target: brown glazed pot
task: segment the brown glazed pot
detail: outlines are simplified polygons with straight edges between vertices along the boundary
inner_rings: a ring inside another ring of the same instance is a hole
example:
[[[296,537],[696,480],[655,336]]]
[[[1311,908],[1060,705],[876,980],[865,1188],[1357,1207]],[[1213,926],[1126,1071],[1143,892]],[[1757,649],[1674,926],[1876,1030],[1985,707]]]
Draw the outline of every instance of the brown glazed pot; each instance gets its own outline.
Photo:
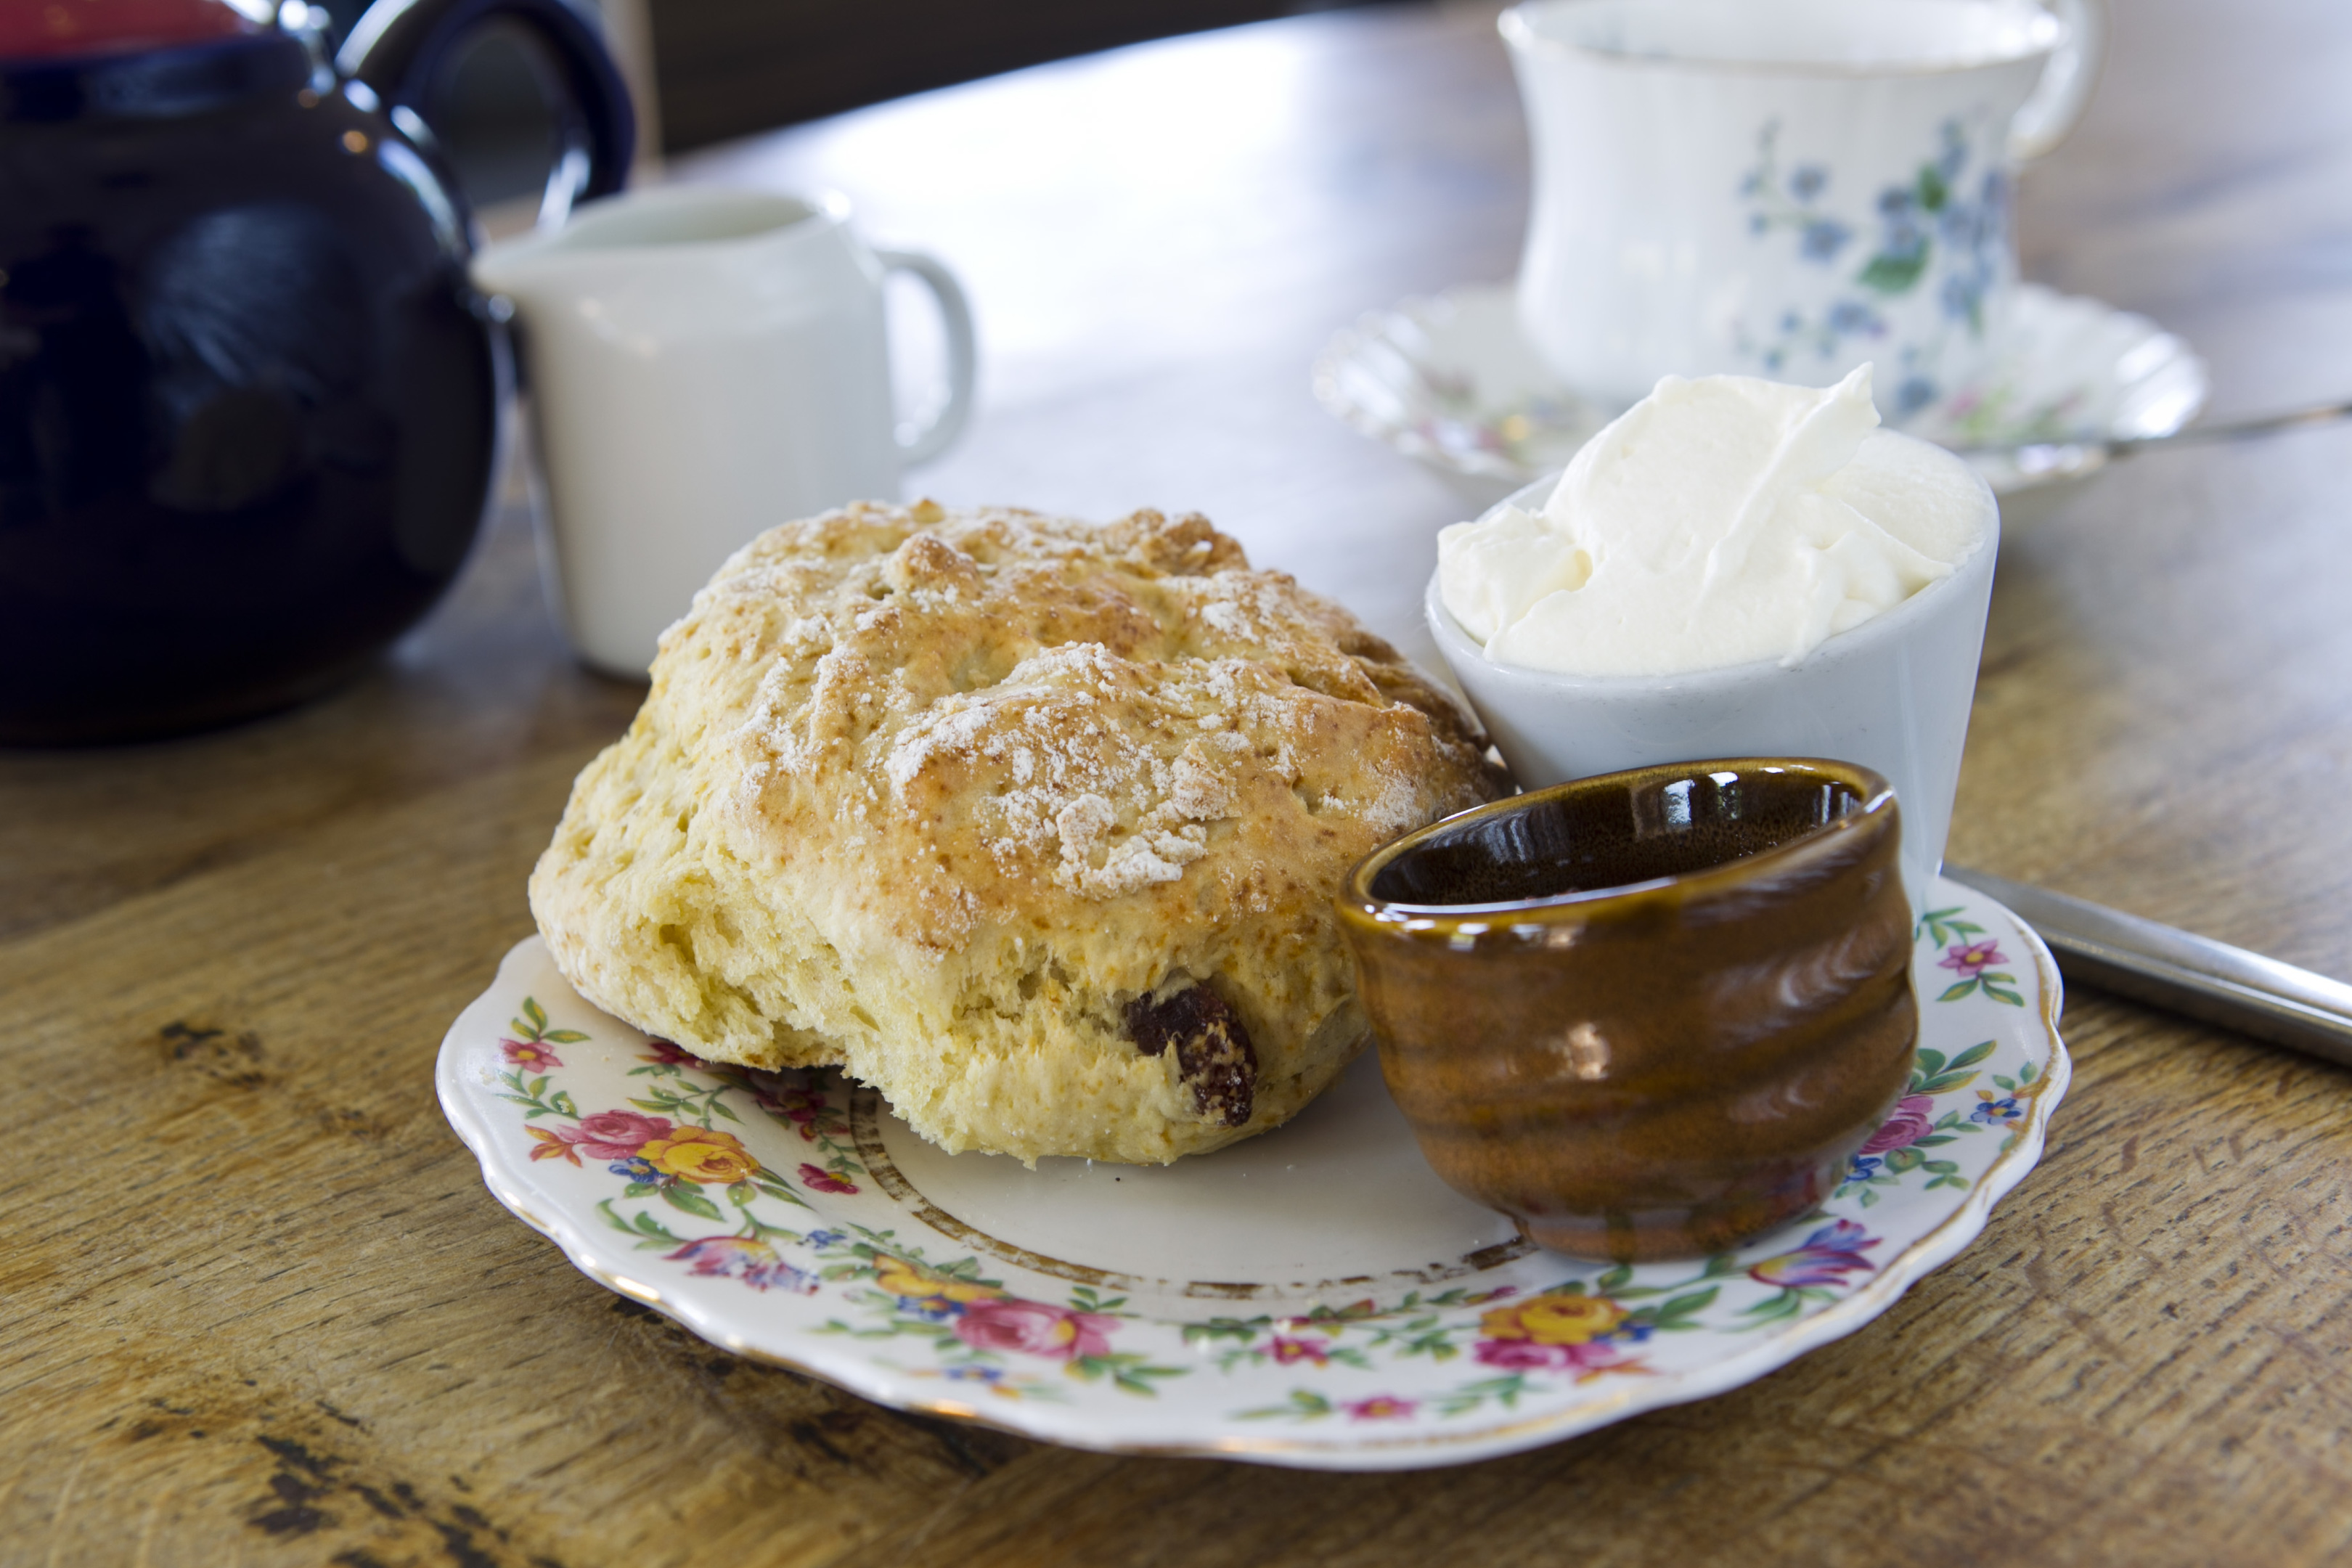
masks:
[[[1744,759],[1662,765],[1588,778],[1489,805],[1433,825],[1380,849],[1351,870],[1338,900],[1389,1086],[1435,1171],[1454,1188],[1510,1215],[1532,1242],[1567,1256],[1626,1262],[1712,1255],[1806,1212],[1833,1192],[1848,1158],[1885,1118],[1907,1079],[1918,1023],[1909,973],[1911,915],[1898,872],[1899,814],[1885,779],[1852,763],[1794,759]]]

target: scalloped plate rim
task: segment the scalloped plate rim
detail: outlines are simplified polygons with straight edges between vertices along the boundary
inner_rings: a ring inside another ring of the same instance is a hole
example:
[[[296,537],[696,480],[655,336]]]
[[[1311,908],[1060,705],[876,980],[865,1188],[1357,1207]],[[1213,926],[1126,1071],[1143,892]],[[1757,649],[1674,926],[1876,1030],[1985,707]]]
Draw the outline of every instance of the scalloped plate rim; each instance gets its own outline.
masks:
[[[2038,1020],[2049,1048],[2048,1065],[2014,1143],[1974,1180],[1946,1216],[1885,1262],[1855,1291],[1758,1342],[1753,1349],[1700,1365],[1616,1385],[1617,1398],[1582,1400],[1549,1413],[1520,1413],[1473,1429],[1339,1439],[1234,1433],[1211,1440],[1142,1443],[1108,1435],[1089,1421],[1084,1405],[1024,1405],[1020,1419],[1009,1419],[962,1401],[939,1398],[915,1386],[915,1379],[845,1354],[793,1355],[736,1332],[692,1288],[672,1295],[631,1276],[639,1272],[610,1261],[576,1216],[541,1217],[501,1176],[487,1106],[461,1081],[459,1066],[469,1031],[505,1009],[501,988],[509,974],[544,951],[535,933],[504,953],[490,984],[462,1009],[446,1034],[434,1069],[437,1096],[453,1131],[478,1164],[485,1187],[515,1217],[555,1245],[576,1269],[609,1289],[659,1312],[719,1349],[809,1376],[894,1408],[973,1423],[1013,1435],[1088,1450],[1135,1456],[1217,1458],[1329,1470],[1400,1470],[1467,1463],[1549,1445],[1648,1411],[1702,1400],[1746,1385],[1823,1345],[1853,1334],[1885,1312],[1918,1281],[1955,1258],[1980,1236],[1993,1210],[2038,1164],[2046,1146],[2048,1122],[2072,1080],[2071,1059],[2058,1031],[2063,988],[2051,952],[2024,921],[1990,897],[1939,879],[1937,886],[1973,905],[2000,911],[2032,959],[2038,983]]]

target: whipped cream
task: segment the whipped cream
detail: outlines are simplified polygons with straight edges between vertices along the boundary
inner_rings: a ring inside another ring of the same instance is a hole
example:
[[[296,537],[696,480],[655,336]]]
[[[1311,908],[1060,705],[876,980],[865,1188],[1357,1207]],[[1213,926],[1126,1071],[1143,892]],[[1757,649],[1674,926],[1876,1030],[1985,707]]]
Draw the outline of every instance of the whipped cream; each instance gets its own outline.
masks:
[[[1667,675],[1776,658],[1794,666],[1829,637],[1853,628],[1948,574],[1988,537],[1998,515],[1990,490],[1965,461],[1929,443],[1879,429],[1867,363],[1828,390],[1737,376],[1664,377],[1651,394],[1591,439],[1575,456],[1540,514],[1506,505],[1481,521],[1447,527],[1439,537],[1441,596],[1449,613],[1499,663],[1574,675]]]

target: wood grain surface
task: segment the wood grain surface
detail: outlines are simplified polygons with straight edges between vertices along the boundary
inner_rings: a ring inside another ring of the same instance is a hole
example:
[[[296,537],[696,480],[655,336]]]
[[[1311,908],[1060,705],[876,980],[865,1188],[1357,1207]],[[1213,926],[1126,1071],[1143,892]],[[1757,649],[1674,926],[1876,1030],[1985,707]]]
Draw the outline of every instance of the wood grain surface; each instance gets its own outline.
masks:
[[[2328,1563],[2352,1548],[2352,1077],[2085,991],[2065,1012],[2079,1071],[2044,1162],[1971,1248],[1872,1326],[1740,1391],[1507,1460],[1394,1477],[1097,1457],[884,1410],[802,1377],[736,1360],[587,1280],[492,1201],[434,1104],[430,1068],[443,1029],[530,925],[522,882],[578,767],[626,722],[639,691],[573,668],[541,608],[523,513],[509,503],[450,602],[358,685],[298,713],[173,745],[0,757],[0,1087],[7,1191],[0,1275],[0,1563],[173,1564],[1120,1564]],[[965,274],[982,315],[983,409],[965,444],[916,489],[1107,516],[1139,504],[1202,509],[1252,549],[1422,650],[1414,602],[1455,503],[1433,479],[1323,416],[1306,390],[1308,360],[1358,310],[1511,270],[1525,210],[1526,145],[1490,6],[1336,13],[1180,40],[884,106],[680,162],[672,176],[846,188],[875,233],[933,247]],[[2352,972],[2352,447],[2346,428],[2133,459],[2005,543],[1952,855],[2348,976]],[[2156,315],[2209,355],[2227,410],[2352,389],[2352,11],[2319,0],[2116,0],[2115,53],[2088,121],[2023,189],[2028,273]]]

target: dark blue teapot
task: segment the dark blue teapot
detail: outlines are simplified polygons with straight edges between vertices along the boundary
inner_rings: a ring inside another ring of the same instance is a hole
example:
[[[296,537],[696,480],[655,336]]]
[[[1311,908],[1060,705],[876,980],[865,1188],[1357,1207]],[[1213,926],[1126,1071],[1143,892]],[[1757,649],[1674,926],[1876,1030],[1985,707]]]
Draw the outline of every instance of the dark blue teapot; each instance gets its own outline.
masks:
[[[550,183],[551,208],[621,187],[635,132],[627,96],[590,19],[569,0],[378,0],[331,62],[306,5],[288,5],[284,27],[217,0],[68,0],[0,7],[0,743],[71,743],[153,737],[220,724],[299,701],[351,676],[436,603],[465,560],[488,501],[508,372],[503,331],[467,279],[470,215],[417,112],[437,68],[469,30],[493,18],[516,25],[557,95],[564,147]]]

